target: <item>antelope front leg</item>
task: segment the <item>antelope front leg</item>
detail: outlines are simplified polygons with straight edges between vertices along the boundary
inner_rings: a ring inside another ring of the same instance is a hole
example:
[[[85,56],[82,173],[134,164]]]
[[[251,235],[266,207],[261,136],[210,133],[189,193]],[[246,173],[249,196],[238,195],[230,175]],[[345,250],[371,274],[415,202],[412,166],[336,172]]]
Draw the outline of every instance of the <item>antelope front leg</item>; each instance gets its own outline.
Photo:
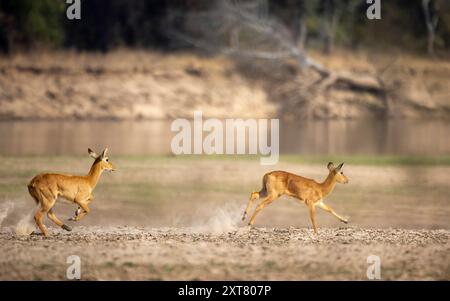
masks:
[[[325,204],[321,201],[316,204],[316,205],[327,212],[331,213],[333,215],[337,218],[342,222],[347,224],[348,222],[348,220],[344,218],[339,215],[330,207]]]
[[[316,213],[315,204],[312,202],[308,202],[309,211],[310,215],[310,217],[314,231],[316,234],[318,233],[316,219]]]
[[[80,206],[79,206],[77,210],[75,211],[75,215],[67,220],[71,221],[77,221],[80,214],[81,214],[82,210]]]
[[[82,211],[81,207],[77,207],[79,208],[75,211],[75,217],[77,217]]]
[[[89,209],[88,204],[89,200],[85,202],[78,202],[76,203],[80,206],[79,207],[76,212],[76,215],[73,217],[68,220],[75,221],[80,221],[84,216],[90,212],[90,207]]]

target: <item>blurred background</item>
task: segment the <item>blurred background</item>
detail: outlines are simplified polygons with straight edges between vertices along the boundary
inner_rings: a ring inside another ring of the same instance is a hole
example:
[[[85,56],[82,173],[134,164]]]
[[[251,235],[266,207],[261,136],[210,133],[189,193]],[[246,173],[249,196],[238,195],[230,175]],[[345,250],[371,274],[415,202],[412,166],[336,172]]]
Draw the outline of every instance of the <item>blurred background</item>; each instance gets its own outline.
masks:
[[[190,225],[208,220],[217,210],[234,225],[251,191],[258,190],[262,174],[272,169],[284,169],[320,180],[326,176],[326,165],[329,160],[345,161],[352,185],[337,188],[334,207],[340,213],[351,216],[355,224],[363,226],[448,228],[450,153],[450,0],[402,0],[381,2],[381,19],[369,20],[365,14],[369,6],[364,0],[221,0],[214,1],[198,0],[149,1],[129,0],[82,0],[80,21],[66,18],[67,3],[61,0],[0,0],[0,204],[11,211],[0,222],[15,223],[33,204],[26,191],[26,184],[38,172],[49,171],[86,173],[91,163],[86,153],[88,146],[98,151],[107,146],[120,172],[103,177],[98,189],[98,206],[84,224],[111,224]],[[260,167],[259,158],[248,156],[170,156],[171,121],[176,118],[192,118],[194,110],[202,110],[204,118],[280,118],[280,164],[272,167]],[[306,210],[284,201],[261,213],[260,224],[274,226],[309,226]],[[324,214],[321,224],[337,226],[338,222]],[[74,208],[61,206],[68,217]]]

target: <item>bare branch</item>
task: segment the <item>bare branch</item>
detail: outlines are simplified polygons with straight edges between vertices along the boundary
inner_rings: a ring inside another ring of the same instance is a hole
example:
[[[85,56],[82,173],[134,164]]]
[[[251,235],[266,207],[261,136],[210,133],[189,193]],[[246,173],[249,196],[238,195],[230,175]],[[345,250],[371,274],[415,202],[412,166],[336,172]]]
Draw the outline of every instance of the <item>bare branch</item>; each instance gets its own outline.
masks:
[[[225,1],[219,1],[217,7],[210,11],[188,16],[189,20],[200,22],[203,20],[209,25],[209,31],[213,26],[216,30],[213,31],[211,39],[217,39],[228,32],[230,37],[233,41],[232,46],[227,46],[221,45],[220,41],[212,41],[207,39],[208,33],[204,33],[203,37],[195,38],[191,35],[181,33],[172,31],[171,35],[195,47],[228,55],[240,57],[275,60],[295,59],[302,69],[310,68],[323,76],[327,76],[331,73],[322,65],[306,55],[303,49],[299,49],[292,32],[276,19],[264,14],[258,14],[258,1],[253,2]],[[253,42],[251,46],[241,42],[240,37],[244,32],[246,35],[247,43]],[[205,26],[199,25],[198,28],[205,28]]]

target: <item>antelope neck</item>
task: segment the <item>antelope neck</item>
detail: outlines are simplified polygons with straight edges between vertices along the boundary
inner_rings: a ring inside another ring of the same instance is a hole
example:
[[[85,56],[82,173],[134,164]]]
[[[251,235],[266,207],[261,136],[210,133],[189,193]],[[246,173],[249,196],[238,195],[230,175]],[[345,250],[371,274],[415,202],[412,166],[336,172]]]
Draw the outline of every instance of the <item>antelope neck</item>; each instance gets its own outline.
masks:
[[[333,190],[335,185],[336,185],[336,181],[334,177],[332,172],[330,172],[326,179],[320,184],[322,191],[322,193],[323,197],[327,196]]]
[[[96,161],[92,166],[87,176],[86,177],[88,180],[92,188],[94,188],[97,184],[99,179],[102,172],[102,170],[100,166]]]

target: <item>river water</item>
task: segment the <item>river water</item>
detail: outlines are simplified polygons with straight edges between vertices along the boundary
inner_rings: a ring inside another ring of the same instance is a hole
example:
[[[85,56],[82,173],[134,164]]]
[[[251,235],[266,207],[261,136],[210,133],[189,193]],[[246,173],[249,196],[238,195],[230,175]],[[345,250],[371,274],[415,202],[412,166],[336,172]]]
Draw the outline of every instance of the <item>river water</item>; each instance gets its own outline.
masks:
[[[351,154],[374,155],[443,155],[450,154],[450,121],[438,120],[423,121],[419,120],[380,120],[354,121],[318,121],[280,122],[280,154]],[[170,131],[171,121],[2,121],[0,125],[0,155],[69,155],[84,154],[87,147],[98,149],[108,146],[115,155],[124,155],[167,154],[171,153],[170,142],[176,133]]]

